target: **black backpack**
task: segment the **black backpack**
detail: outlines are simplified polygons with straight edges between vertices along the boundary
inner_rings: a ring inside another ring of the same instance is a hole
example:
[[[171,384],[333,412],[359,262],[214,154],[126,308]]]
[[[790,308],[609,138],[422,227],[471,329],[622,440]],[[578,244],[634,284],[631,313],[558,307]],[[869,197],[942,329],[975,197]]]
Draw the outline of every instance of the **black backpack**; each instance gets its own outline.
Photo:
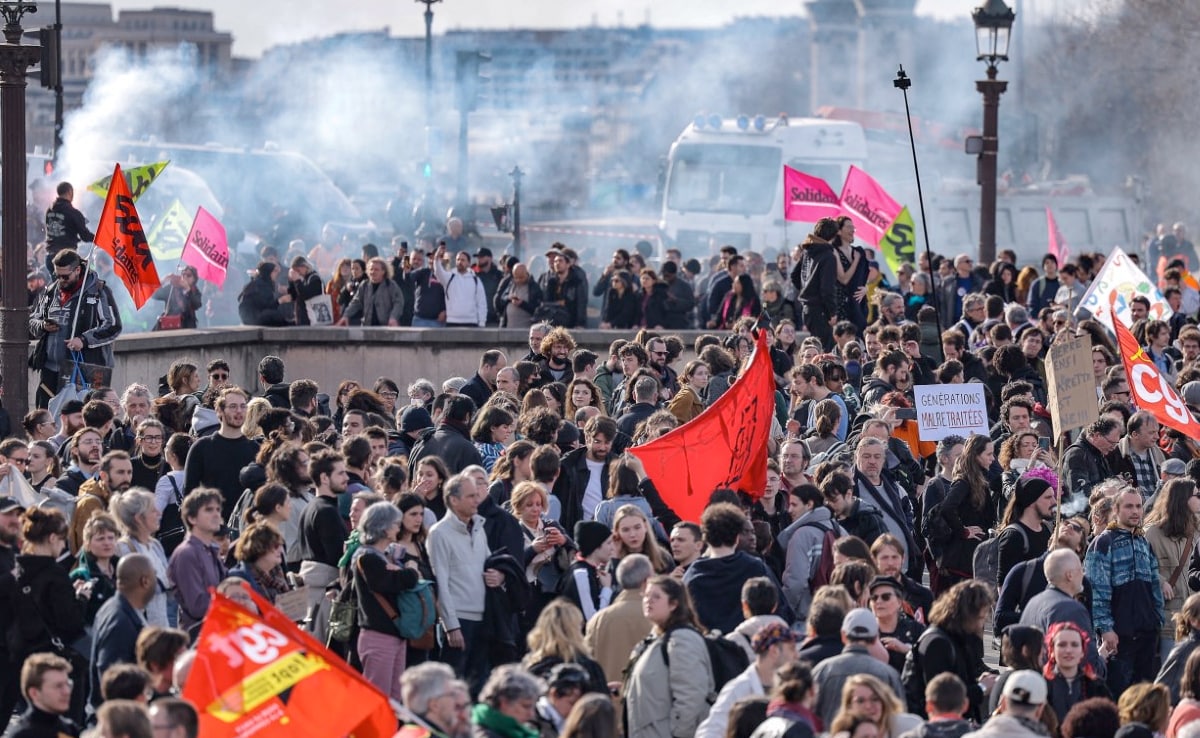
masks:
[[[956,661],[957,657],[953,640],[944,631],[932,625],[923,632],[906,656],[901,674],[901,679],[904,689],[908,712],[927,718],[925,710],[926,699],[925,694],[926,683],[922,663],[922,657],[932,639],[943,638],[950,644],[952,659]]]
[[[738,643],[726,638],[716,630],[702,634],[709,656],[714,682],[713,692],[708,695],[709,704],[714,703],[721,689],[730,681],[738,676],[749,667],[749,659],[745,651]],[[662,651],[664,662],[669,669],[669,659],[668,646],[672,631],[667,631],[663,637]]]

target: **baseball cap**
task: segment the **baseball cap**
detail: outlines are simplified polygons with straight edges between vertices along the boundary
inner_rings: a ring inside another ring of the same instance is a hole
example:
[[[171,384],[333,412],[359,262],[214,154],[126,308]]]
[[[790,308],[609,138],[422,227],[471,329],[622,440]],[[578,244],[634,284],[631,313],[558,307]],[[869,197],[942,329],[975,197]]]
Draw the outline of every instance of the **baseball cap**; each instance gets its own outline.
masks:
[[[1183,476],[1186,472],[1186,464],[1181,460],[1176,458],[1172,458],[1165,461],[1160,468],[1161,474],[1169,474],[1173,476]]]
[[[1011,673],[1005,683],[1003,690],[1003,696],[1011,703],[1022,705],[1034,706],[1044,704],[1047,698],[1047,685],[1045,679],[1037,672],[1030,670],[1018,670]]]
[[[0,513],[6,513],[14,510],[24,512],[25,508],[15,498],[9,497],[2,497],[0,500]]]
[[[489,248],[485,247],[479,247],[474,254],[475,258],[485,257],[492,258],[493,254]]]
[[[1194,407],[1200,407],[1200,381],[1191,381],[1184,384],[1180,391],[1180,396],[1186,405]]]
[[[862,640],[869,640],[879,637],[879,628],[877,618],[870,610],[863,608],[855,608],[848,612],[843,619],[841,632],[850,638]]]

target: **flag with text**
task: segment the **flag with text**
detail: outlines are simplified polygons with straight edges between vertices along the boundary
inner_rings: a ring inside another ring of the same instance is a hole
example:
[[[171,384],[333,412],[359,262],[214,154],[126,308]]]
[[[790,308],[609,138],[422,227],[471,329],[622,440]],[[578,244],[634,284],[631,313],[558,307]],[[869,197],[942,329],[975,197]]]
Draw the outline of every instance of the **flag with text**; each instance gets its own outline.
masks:
[[[813,223],[824,217],[837,217],[840,212],[839,198],[827,182],[817,177],[804,173],[784,165],[785,220]]]
[[[909,209],[905,205],[892,223],[880,242],[879,247],[892,273],[897,275],[902,263],[915,264],[915,225]]]
[[[869,174],[852,165],[849,170],[840,198],[841,205],[844,211],[854,221],[857,238],[876,247],[884,235],[903,209]]]
[[[1136,339],[1122,321],[1116,319],[1113,324],[1117,337],[1121,356],[1128,380],[1132,400],[1137,409],[1149,411],[1164,426],[1178,431],[1188,438],[1200,438],[1200,424],[1176,392],[1168,380],[1148,357]]]
[[[202,207],[198,207],[196,215],[184,245],[181,257],[182,261],[196,268],[199,277],[219,286],[224,284],[228,268],[229,252],[225,228],[217,219]]]
[[[153,259],[150,247],[137,212],[128,186],[117,163],[111,181],[112,185],[108,190],[97,228],[95,239],[95,244],[113,258],[115,272],[125,284],[136,307],[140,309],[161,285]]]

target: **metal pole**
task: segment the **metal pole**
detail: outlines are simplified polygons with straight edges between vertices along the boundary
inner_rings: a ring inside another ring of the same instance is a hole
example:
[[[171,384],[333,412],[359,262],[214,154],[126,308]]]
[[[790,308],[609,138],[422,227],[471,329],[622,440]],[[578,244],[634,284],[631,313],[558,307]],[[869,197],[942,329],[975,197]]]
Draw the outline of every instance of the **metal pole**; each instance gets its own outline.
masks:
[[[519,166],[514,166],[510,174],[513,180],[514,191],[513,198],[513,223],[512,227],[513,241],[513,255],[520,261],[522,248],[520,225],[520,198],[521,180],[525,173],[521,170]]]
[[[29,402],[29,348],[27,292],[24,277],[27,267],[26,192],[26,110],[25,95],[27,70],[40,61],[40,47],[20,45],[23,30],[20,23],[25,12],[36,12],[36,4],[29,2],[0,2],[0,12],[6,21],[3,31],[5,42],[0,45],[0,131],[0,159],[4,165],[0,174],[0,212],[4,213],[0,233],[0,355],[0,375],[10,417],[20,419],[27,413]]]
[[[458,160],[457,183],[456,203],[464,207],[469,203],[468,190],[468,169],[469,165],[468,154],[468,138],[469,110],[462,108],[460,112],[458,144]]]
[[[998,129],[998,111],[1000,95],[1007,89],[1007,82],[996,79],[997,69],[994,63],[988,65],[987,80],[976,81],[977,89],[983,95],[984,105],[982,148],[978,162],[978,179],[981,186],[981,206],[979,263],[990,265],[996,258],[996,236]]]
[[[928,225],[923,202],[923,194],[919,172],[917,153],[907,92],[911,85],[911,80],[906,74],[901,64],[893,85],[902,91],[910,140],[921,218],[925,240],[925,248],[930,270],[928,276],[930,284],[930,295],[935,312],[938,335],[942,335],[942,328],[938,303],[938,290],[933,281],[934,277],[932,270],[933,263],[928,230]]]
[[[64,106],[62,50],[62,33],[61,0],[55,0],[55,22],[54,29],[56,44],[56,65],[58,72],[54,89],[55,99],[54,143],[52,161],[55,161],[57,167],[57,157],[63,145]]]

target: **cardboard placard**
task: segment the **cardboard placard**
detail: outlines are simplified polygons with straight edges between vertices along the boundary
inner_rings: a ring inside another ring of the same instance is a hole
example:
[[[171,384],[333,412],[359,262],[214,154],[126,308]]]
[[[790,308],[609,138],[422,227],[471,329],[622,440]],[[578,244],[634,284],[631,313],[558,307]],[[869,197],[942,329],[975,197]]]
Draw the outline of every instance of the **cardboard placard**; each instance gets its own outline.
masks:
[[[1083,427],[1095,420],[1098,414],[1096,384],[1092,368],[1090,339],[1084,338],[1074,338],[1056,343],[1049,349],[1045,363],[1048,403],[1056,439],[1065,432]]]
[[[301,623],[306,620],[308,608],[308,589],[304,585],[287,592],[278,594],[274,604],[291,622]]]
[[[977,383],[939,385],[914,385],[915,405],[920,441],[939,441],[949,435],[960,435],[965,437],[971,434],[989,435],[989,425],[984,385]]]

